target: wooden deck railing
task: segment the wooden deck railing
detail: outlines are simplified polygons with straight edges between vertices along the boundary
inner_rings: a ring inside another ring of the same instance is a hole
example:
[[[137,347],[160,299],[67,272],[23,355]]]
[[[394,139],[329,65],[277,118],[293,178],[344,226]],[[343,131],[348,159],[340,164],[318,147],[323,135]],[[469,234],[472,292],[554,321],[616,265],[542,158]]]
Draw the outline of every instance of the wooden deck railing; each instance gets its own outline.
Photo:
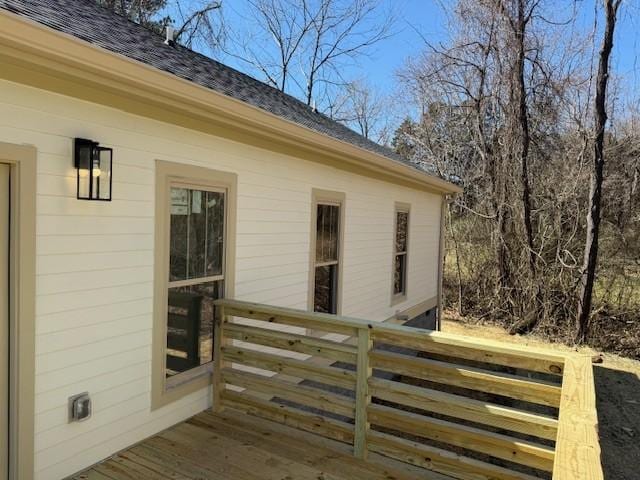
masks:
[[[217,304],[214,362],[214,408],[230,407],[353,445],[355,456],[365,459],[370,451],[460,479],[514,480],[551,477],[555,480],[601,480],[594,388],[590,361],[584,358],[401,326],[222,299]]]

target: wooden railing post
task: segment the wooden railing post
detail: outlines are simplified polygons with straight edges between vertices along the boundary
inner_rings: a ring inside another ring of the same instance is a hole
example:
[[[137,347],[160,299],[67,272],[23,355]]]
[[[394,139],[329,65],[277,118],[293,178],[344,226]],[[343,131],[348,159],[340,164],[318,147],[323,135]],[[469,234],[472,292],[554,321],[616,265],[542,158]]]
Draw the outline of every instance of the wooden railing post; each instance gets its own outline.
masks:
[[[367,444],[367,436],[369,429],[369,424],[367,416],[368,409],[371,402],[371,396],[369,393],[369,380],[372,375],[372,368],[370,367],[369,356],[373,345],[370,328],[360,328],[358,331],[358,345],[356,371],[357,375],[356,380],[355,426],[354,439],[354,455],[359,458],[366,459],[368,451]]]
[[[224,389],[224,385],[222,381],[222,373],[223,363],[222,354],[223,336],[224,332],[223,328],[225,316],[225,306],[217,305],[215,309],[216,313],[214,324],[213,341],[213,364],[212,387],[212,408],[214,412],[218,412],[222,410],[221,399],[222,390]]]

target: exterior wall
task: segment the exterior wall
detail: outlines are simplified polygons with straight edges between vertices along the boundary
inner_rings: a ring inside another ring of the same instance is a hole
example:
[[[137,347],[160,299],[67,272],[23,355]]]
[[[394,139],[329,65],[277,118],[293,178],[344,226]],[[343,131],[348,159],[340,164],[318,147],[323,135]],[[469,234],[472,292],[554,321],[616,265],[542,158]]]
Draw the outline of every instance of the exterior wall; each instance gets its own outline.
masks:
[[[306,310],[309,276],[310,214],[312,188],[346,192],[342,314],[379,321],[437,295],[440,197],[180,128],[10,82],[0,81],[0,142],[35,144],[38,151],[37,208],[37,246],[35,467],[37,479],[57,479],[80,470],[133,443],[205,409],[212,400],[207,388],[151,413],[150,409],[153,272],[154,192],[154,164],[156,159],[204,166],[238,173],[236,298]],[[72,138],[91,138],[114,149],[113,202],[107,203],[75,200],[75,171],[72,165]],[[411,203],[407,301],[390,306],[394,202]],[[94,401],[94,416],[85,423],[67,424],[67,397],[88,390]]]

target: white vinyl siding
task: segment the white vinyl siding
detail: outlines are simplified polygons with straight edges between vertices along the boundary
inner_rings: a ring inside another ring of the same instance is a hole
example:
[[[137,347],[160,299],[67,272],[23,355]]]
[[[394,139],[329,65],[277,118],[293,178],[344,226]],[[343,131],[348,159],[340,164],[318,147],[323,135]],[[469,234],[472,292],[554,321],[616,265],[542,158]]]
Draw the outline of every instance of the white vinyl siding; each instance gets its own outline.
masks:
[[[69,475],[208,407],[212,397],[206,388],[151,413],[150,404],[153,295],[155,160],[180,162],[238,174],[235,296],[239,299],[307,310],[309,281],[311,193],[314,188],[345,192],[342,314],[379,321],[437,295],[440,197],[280,154],[274,153],[10,82],[0,81],[0,142],[34,144],[38,151],[37,206],[37,267],[35,467],[37,480],[57,479]],[[75,171],[72,162],[73,137],[90,138],[114,149],[113,202],[76,201]],[[410,260],[408,267],[409,298],[393,307],[389,305],[394,207],[396,201],[411,203]],[[67,424],[67,397],[88,390],[94,401],[94,416],[85,423]]]

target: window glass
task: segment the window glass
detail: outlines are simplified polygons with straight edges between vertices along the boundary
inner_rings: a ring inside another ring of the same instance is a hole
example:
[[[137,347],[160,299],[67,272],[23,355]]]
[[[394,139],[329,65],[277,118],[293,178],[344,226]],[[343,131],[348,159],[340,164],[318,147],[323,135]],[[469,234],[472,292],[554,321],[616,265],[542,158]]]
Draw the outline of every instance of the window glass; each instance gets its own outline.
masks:
[[[333,314],[337,313],[338,268],[340,232],[340,205],[329,203],[319,203],[316,207],[316,240],[314,286],[314,311]]]
[[[401,294],[405,292],[406,264],[406,255],[395,255],[394,278],[394,294]]]
[[[166,362],[166,376],[170,377],[177,374],[208,363],[212,361],[213,337],[213,327],[215,315],[213,302],[222,296],[222,281],[215,281],[188,286],[169,288],[168,297],[168,316]]]
[[[195,189],[173,186],[170,192],[170,247],[167,322],[166,376],[170,377],[211,362],[213,345],[214,301],[223,295],[224,279],[225,192]]]
[[[224,193],[172,187],[171,191],[170,252],[170,281],[174,281],[218,275],[222,275],[223,261],[224,210]]]
[[[317,208],[317,219],[316,262],[321,263],[338,260],[339,224],[339,206],[335,205],[319,204]]]
[[[314,310],[316,312],[336,314],[336,296],[337,274],[337,265],[329,265],[316,267],[315,272]]]
[[[396,252],[406,252],[407,248],[407,238],[408,216],[408,212],[397,211],[396,216]]]
[[[407,210],[396,210],[395,217],[395,230],[393,278],[393,295],[402,295],[406,294],[407,271],[408,228],[409,214]]]

